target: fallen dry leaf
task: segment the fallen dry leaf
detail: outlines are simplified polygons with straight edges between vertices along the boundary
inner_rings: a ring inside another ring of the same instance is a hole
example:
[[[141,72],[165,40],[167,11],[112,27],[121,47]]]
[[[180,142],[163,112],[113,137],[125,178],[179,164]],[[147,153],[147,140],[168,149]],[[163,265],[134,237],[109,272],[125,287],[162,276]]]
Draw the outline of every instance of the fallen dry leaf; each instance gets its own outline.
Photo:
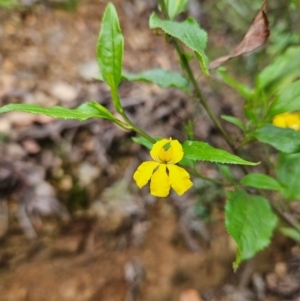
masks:
[[[214,69],[218,67],[226,62],[230,59],[252,51],[266,43],[270,33],[268,28],[269,22],[266,13],[266,6],[267,0],[264,0],[260,10],[253,20],[251,25],[240,44],[232,51],[229,55],[218,58],[210,63],[209,66],[210,69]]]

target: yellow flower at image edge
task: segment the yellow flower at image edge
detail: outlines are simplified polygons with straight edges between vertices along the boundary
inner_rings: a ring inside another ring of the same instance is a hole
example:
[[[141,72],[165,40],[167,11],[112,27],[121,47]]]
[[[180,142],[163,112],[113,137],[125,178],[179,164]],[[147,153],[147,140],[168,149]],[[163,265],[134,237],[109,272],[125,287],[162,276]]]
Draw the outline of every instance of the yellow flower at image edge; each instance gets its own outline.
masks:
[[[277,115],[273,118],[272,122],[274,126],[285,128],[290,128],[295,130],[298,131],[300,130],[300,114],[298,113],[285,113]]]
[[[154,161],[147,161],[142,163],[138,168],[134,174],[133,177],[138,187],[141,188],[146,185],[151,178],[150,189],[150,193],[155,196],[160,197],[166,197],[169,193],[171,186],[179,196],[181,195],[194,185],[190,180],[190,175],[186,170],[176,165],[183,157],[184,153],[181,145],[177,140],[170,139],[163,139],[155,143],[152,148],[150,154]]]

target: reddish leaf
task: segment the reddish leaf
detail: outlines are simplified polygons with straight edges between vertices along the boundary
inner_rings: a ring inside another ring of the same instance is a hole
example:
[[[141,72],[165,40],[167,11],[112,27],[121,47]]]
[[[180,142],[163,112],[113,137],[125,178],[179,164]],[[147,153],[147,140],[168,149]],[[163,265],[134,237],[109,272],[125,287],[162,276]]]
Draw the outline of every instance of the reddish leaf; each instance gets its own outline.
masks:
[[[230,59],[252,51],[266,43],[270,33],[268,28],[269,22],[266,13],[266,6],[267,0],[264,0],[262,6],[260,10],[253,20],[251,25],[240,44],[232,51],[229,55],[218,58],[210,63],[209,68],[214,69],[218,67],[226,62]]]

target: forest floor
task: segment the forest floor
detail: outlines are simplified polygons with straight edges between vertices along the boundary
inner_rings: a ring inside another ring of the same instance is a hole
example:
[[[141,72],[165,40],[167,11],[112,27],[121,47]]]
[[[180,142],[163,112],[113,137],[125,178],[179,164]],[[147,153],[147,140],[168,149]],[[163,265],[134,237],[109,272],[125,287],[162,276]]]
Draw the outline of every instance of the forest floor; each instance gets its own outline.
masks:
[[[297,300],[297,291],[292,292],[287,263],[298,254],[294,242],[277,233],[272,245],[234,272],[232,266],[237,249],[224,228],[224,212],[225,198],[220,191],[199,181],[195,185],[195,190],[180,199],[173,194],[167,199],[156,199],[148,195],[148,187],[139,192],[132,180],[132,174],[140,162],[148,158],[148,152],[131,141],[132,135],[103,120],[93,120],[81,123],[73,121],[54,121],[50,118],[14,112],[0,116],[0,172],[9,170],[12,183],[18,182],[20,189],[8,200],[9,226],[7,232],[5,216],[0,218],[2,237],[0,241],[0,301],[96,301],[141,300],[145,301],[254,300]],[[74,107],[85,101],[93,99],[113,110],[107,85],[93,79],[97,74],[95,50],[102,15],[107,1],[86,0],[78,4],[74,10],[60,9],[54,3],[38,4],[27,8],[0,12],[0,104],[23,102],[49,106],[58,105]],[[124,82],[120,88],[122,102],[133,120],[152,135],[184,139],[183,124],[197,113],[195,124],[197,138],[220,147],[226,147],[206,115],[198,108],[194,108],[183,93],[171,89],[163,90],[154,85]],[[148,17],[155,7],[155,1],[127,1],[115,0],[125,40],[124,69],[130,73],[158,67],[179,72],[178,63],[173,50],[162,37],[148,29]],[[239,97],[226,86],[219,95],[214,85],[208,85],[204,92],[217,113],[232,112],[240,114]],[[34,225],[34,231],[18,208],[22,202],[26,204]],[[202,169],[204,175],[214,177],[217,170],[204,163]],[[224,43],[222,33],[212,35],[211,42]],[[271,289],[282,285],[285,295]],[[199,79],[205,85],[210,79]],[[5,210],[4,200],[0,205]]]

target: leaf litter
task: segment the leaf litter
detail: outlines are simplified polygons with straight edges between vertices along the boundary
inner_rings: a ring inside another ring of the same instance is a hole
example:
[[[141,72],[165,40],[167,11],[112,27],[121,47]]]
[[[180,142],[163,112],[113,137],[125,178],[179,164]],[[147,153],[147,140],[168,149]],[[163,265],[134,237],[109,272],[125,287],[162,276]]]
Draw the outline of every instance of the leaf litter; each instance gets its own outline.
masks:
[[[192,194],[183,200],[171,195],[169,202],[157,202],[144,190],[140,196],[131,185],[131,175],[140,160],[147,158],[148,153],[130,142],[131,135],[105,121],[89,120],[81,123],[71,120],[62,121],[40,116],[10,113],[0,116],[1,139],[0,148],[0,185],[1,189],[0,212],[1,240],[0,258],[1,298],[17,301],[64,300],[80,301],[113,300],[182,300],[187,301],[249,299],[256,295],[266,296],[262,292],[254,293],[247,286],[238,290],[238,279],[244,274],[242,268],[234,276],[231,266],[235,250],[223,226],[223,210],[224,200],[219,197],[216,206],[211,206],[211,217],[216,221],[208,227],[195,211],[197,201]],[[0,49],[2,58],[0,105],[14,102],[35,103],[43,105],[65,105],[71,108],[93,98],[112,111],[108,89],[103,83],[95,81],[94,50],[104,4],[90,0],[79,5],[74,13],[42,6],[33,6],[21,13],[15,12],[9,16],[0,11],[2,33]],[[120,89],[123,104],[130,117],[153,136],[161,136],[162,128],[166,137],[173,136],[184,139],[180,127],[191,116],[193,108],[189,106],[185,94],[172,90],[162,90],[156,86],[132,83],[122,83]],[[155,6],[155,1],[115,1],[125,33],[125,69],[133,73],[156,67],[171,70],[176,64],[175,56],[163,40],[153,36],[147,25],[147,18]],[[251,41],[251,36],[266,23],[263,7],[242,42],[233,52],[232,57],[246,52],[260,44],[259,39]],[[282,295],[283,279],[271,265],[263,269],[267,276],[263,283],[276,299]],[[201,139],[217,145],[219,140],[205,114],[199,112],[201,121],[196,126],[196,135]],[[284,263],[286,257],[281,254],[271,254],[269,249],[258,262],[265,262],[274,257]],[[218,97],[208,90],[208,97],[216,109],[222,110]],[[213,174],[214,170],[204,164],[200,166],[204,174]],[[294,271],[289,277],[299,277],[296,258],[293,263]],[[231,94],[222,100],[222,106],[232,105]],[[286,295],[294,297],[296,287],[291,286]],[[274,283],[280,285],[276,292],[271,290]],[[255,286],[256,282],[250,277],[247,282]],[[286,247],[286,241],[277,244]],[[237,285],[228,286],[232,282]]]

